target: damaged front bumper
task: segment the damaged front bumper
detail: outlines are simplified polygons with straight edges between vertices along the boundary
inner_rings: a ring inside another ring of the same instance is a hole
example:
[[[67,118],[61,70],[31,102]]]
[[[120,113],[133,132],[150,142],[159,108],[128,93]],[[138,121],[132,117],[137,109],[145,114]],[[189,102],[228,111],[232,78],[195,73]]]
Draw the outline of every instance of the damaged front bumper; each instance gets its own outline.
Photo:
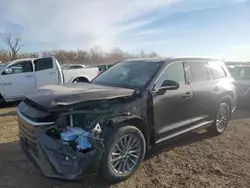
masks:
[[[99,171],[100,167],[100,163],[102,156],[103,149],[92,149],[86,152],[85,153],[73,150],[71,147],[65,145],[58,140],[50,137],[45,133],[43,126],[34,126],[31,121],[27,119],[20,113],[18,113],[18,121],[20,133],[20,140],[21,146],[24,151],[29,159],[33,162],[42,175],[53,178],[67,179],[69,180],[78,179],[83,177],[97,175]]]

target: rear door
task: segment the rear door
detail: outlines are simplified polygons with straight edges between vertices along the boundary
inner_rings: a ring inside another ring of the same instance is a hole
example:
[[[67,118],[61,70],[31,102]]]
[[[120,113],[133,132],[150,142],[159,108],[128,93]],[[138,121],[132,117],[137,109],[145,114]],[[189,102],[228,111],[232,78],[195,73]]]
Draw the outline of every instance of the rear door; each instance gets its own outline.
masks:
[[[56,66],[55,59],[51,57],[48,57],[44,58],[34,59],[35,71],[35,75],[37,86],[38,87],[44,86],[46,85],[57,84],[59,83],[59,79],[58,70]]]
[[[31,91],[36,87],[35,83],[35,79],[33,69],[32,63],[33,62],[25,60],[27,61],[20,61],[15,63],[9,67],[7,67],[13,71],[9,73],[3,72],[1,76],[1,80],[4,94],[7,100],[10,99],[20,98],[24,97],[25,94],[30,92]]]
[[[213,118],[214,107],[216,103],[216,97],[219,97],[220,88],[219,87],[219,81],[215,80],[208,66],[207,62],[200,60],[195,60],[193,61],[187,61],[186,64],[189,73],[189,77],[190,85],[191,86],[194,93],[194,104],[191,111],[193,116],[192,123],[195,124],[199,124],[199,123],[203,124],[209,123]]]

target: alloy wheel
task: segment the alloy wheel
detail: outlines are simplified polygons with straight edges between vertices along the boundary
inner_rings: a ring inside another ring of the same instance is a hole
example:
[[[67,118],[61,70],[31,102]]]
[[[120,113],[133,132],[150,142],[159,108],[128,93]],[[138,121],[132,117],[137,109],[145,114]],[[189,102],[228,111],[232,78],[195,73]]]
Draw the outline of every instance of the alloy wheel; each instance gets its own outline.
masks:
[[[110,159],[112,169],[116,174],[121,175],[125,175],[131,172],[136,166],[138,164],[142,149],[139,140],[135,135],[129,134],[130,135],[125,135],[120,138],[111,151],[112,151]]]
[[[219,111],[217,115],[216,124],[217,129],[219,132],[223,132],[225,129],[227,125],[228,119],[228,114],[229,116],[227,109],[224,107],[222,107]]]

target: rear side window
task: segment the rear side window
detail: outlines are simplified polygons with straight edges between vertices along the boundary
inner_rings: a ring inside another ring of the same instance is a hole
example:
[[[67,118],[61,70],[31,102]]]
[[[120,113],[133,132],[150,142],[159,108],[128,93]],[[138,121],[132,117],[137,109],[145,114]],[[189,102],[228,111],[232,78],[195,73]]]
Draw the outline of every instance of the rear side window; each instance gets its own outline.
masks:
[[[213,75],[215,79],[223,78],[227,76],[225,71],[220,62],[210,62],[208,63],[210,70],[211,70]]]
[[[48,69],[52,69],[53,67],[53,62],[51,57],[46,58],[38,59],[34,61],[35,67],[35,71],[39,71]]]
[[[189,70],[190,74],[190,79],[191,83],[198,82],[208,81],[209,79],[207,68],[205,62],[195,61],[189,61],[191,62],[187,62],[186,64]]]

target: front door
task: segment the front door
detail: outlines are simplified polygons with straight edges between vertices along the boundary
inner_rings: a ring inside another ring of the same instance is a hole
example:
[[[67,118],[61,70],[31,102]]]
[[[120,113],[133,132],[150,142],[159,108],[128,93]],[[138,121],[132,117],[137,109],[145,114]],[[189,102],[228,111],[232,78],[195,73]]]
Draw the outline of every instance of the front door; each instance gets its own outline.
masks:
[[[51,57],[48,57],[44,58],[34,59],[35,71],[35,76],[37,84],[37,87],[41,87],[41,86],[57,84],[59,83],[59,77],[58,70],[56,66],[55,59]]]
[[[29,93],[31,91],[36,87],[34,75],[33,68],[31,61],[20,61],[13,64],[9,67],[8,66],[9,71],[4,71],[1,76],[1,80],[5,98],[8,100],[14,99],[23,98],[25,94]]]
[[[156,143],[160,142],[178,135],[182,133],[183,130],[188,128],[192,121],[192,115],[190,112],[192,106],[193,100],[193,95],[192,90],[190,86],[186,81],[185,71],[183,62],[174,62],[166,67],[166,69],[162,73],[158,79],[155,84],[155,90],[159,89],[164,80],[173,80],[178,82],[181,86],[176,90],[168,90],[162,95],[158,95],[153,91],[154,114],[154,118],[156,130],[155,129],[156,135]]]

